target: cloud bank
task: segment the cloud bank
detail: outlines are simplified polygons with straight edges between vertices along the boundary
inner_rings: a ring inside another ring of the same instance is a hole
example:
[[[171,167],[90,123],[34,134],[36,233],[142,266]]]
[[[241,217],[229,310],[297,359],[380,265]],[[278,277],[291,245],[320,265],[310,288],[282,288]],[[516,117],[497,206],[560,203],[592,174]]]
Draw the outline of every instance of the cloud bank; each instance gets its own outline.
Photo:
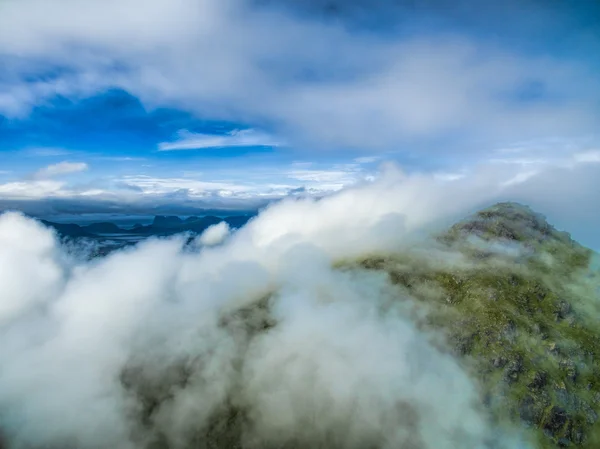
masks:
[[[548,130],[560,138],[596,133],[600,88],[595,65],[587,56],[600,48],[600,40],[582,20],[590,13],[552,2],[509,3],[500,7],[484,1],[475,14],[459,2],[425,2],[424,7],[408,8],[385,0],[367,8],[364,2],[332,3],[332,14],[319,14],[328,8],[323,2],[311,2],[305,13],[277,2],[255,2],[239,0],[171,0],[76,1],[6,0],[0,7],[0,53],[6,74],[1,81],[6,93],[0,96],[0,112],[10,117],[24,117],[33,107],[45,104],[57,95],[76,100],[113,88],[121,88],[140,98],[146,108],[175,107],[205,117],[268,125],[293,144],[324,148],[353,148],[372,151],[406,145],[429,148],[450,136],[462,136],[474,151],[480,143],[514,142],[522,139],[547,137]],[[356,28],[351,18],[357,14],[378,18],[397,17],[397,29]],[[501,26],[504,38],[493,39],[484,32]],[[569,58],[562,53],[555,42],[571,42]],[[504,26],[510,21],[521,34],[515,37]],[[450,23],[435,23],[439,17],[447,17]],[[468,26],[474,19],[479,27]]]
[[[232,179],[230,172],[202,180],[205,175],[193,173],[171,178],[143,175],[113,176],[93,182],[69,184],[61,179],[16,179],[0,184],[0,210],[20,210],[28,214],[54,220],[82,214],[181,215],[253,213],[269,204],[279,202],[287,198],[321,198],[346,189],[371,183],[388,170],[401,171],[395,164],[363,165],[358,162],[325,166],[321,164],[296,162],[279,172],[277,182],[273,179],[273,171],[266,168],[253,170],[250,178]],[[545,214],[558,228],[570,230],[578,241],[600,251],[600,240],[596,231],[600,223],[600,212],[594,207],[600,187],[600,166],[597,159],[597,151],[591,147],[586,151],[574,152],[567,156],[536,151],[498,152],[497,157],[471,166],[464,166],[454,170],[407,170],[404,175],[411,183],[419,179],[424,191],[439,185],[456,192],[462,202],[482,206],[499,201],[520,201]]]
[[[389,302],[399,295],[382,275],[332,269],[332,263],[374,253],[385,254],[418,241],[419,234],[473,206],[463,194],[465,186],[430,185],[427,180],[390,171],[377,182],[323,199],[289,200],[273,206],[220,244],[195,251],[183,250],[184,238],[149,241],[96,262],[82,263],[62,251],[51,231],[14,212],[0,216],[0,361],[0,434],[6,448],[33,447],[121,448],[230,446],[243,442],[244,447],[405,447],[429,449],[520,447],[514,436],[499,431],[482,411],[476,385],[453,358],[431,345],[429,337],[416,329],[409,318],[410,300]],[[217,227],[202,237],[215,243],[226,235]]]

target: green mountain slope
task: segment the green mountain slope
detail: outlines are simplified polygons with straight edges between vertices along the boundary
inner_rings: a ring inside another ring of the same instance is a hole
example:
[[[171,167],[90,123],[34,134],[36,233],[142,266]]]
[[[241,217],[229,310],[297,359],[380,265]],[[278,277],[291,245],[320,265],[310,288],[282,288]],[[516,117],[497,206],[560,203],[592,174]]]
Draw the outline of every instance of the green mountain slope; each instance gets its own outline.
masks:
[[[600,447],[600,359],[596,353],[600,350],[599,302],[597,275],[590,270],[593,253],[572,240],[568,234],[556,230],[542,217],[523,205],[503,203],[482,211],[452,227],[448,232],[438,236],[439,245],[432,251],[417,251],[391,257],[373,257],[360,261],[360,266],[370,270],[385,270],[394,284],[414,297],[427,313],[419,318],[421,326],[445,332],[448,348],[460,357],[480,383],[483,397],[498,421],[512,422],[529,428],[538,448],[548,448],[572,446],[592,449]],[[458,261],[450,258],[446,251],[464,256]]]

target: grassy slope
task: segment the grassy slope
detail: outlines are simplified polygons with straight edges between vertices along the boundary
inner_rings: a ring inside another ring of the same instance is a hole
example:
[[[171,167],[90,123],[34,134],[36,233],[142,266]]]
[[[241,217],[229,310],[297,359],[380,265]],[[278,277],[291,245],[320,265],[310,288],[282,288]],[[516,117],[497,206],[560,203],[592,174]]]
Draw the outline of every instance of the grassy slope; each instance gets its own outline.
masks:
[[[482,393],[497,419],[523,424],[529,428],[537,447],[545,449],[572,445],[590,449],[600,447],[600,426],[597,415],[600,411],[600,360],[594,352],[600,351],[600,330],[594,318],[599,316],[594,300],[598,295],[593,289],[595,279],[584,279],[593,253],[572,240],[567,234],[558,232],[526,207],[506,202],[480,212],[475,216],[454,226],[449,232],[439,237],[442,246],[460,251],[468,263],[456,264],[433,260],[431,255],[397,255],[393,257],[371,257],[359,262],[363,268],[388,271],[392,281],[418,299],[428,311],[421,325],[446,332],[453,351],[457,353],[480,381]]]

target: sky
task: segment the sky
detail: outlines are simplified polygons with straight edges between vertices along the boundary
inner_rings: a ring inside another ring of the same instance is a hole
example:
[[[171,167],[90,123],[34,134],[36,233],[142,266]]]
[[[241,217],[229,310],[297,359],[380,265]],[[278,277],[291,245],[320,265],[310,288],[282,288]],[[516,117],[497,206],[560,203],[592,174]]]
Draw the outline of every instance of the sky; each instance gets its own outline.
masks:
[[[600,252],[600,2],[594,0],[55,0],[0,0],[0,340],[0,447],[140,448],[156,441],[174,448],[197,444],[198,429],[206,429],[221,410],[239,409],[251,425],[241,434],[258,447],[315,446],[326,436],[343,447],[418,447],[437,449],[488,447],[529,449],[518,431],[503,433],[482,413],[478,383],[458,361],[431,343],[440,340],[414,324],[416,315],[428,320],[428,307],[391,285],[385,274],[339,268],[370,256],[403,254],[440,273],[471,267],[462,254],[420,237],[497,201],[517,201],[529,205],[584,244]],[[244,213],[263,210],[235,233],[219,224],[191,243],[186,235],[151,239],[91,262],[95,242],[64,243],[46,226],[11,209],[54,221],[133,220],[158,214],[187,215]],[[596,277],[582,278],[561,286],[579,317],[593,312],[597,289]],[[500,246],[494,250],[508,258],[482,265],[491,270],[517,266],[528,249]],[[190,376],[177,387],[171,379],[183,366]],[[268,333],[254,334],[267,317],[275,323]],[[153,400],[153,392],[169,391],[168,400]],[[552,267],[557,261],[547,253],[540,260]],[[438,296],[437,289],[426,287],[418,294]]]
[[[374,179],[390,161],[409,175],[422,174],[452,182],[484,172],[504,175],[506,198],[530,202],[566,226],[586,218],[590,230],[600,217],[589,209],[600,194],[600,81],[600,5],[592,0],[573,2],[527,0],[502,2],[355,0],[55,0],[1,0],[0,9],[0,206],[50,218],[91,214],[135,214],[170,213],[188,215],[207,209],[250,210],[289,196],[319,196]]]

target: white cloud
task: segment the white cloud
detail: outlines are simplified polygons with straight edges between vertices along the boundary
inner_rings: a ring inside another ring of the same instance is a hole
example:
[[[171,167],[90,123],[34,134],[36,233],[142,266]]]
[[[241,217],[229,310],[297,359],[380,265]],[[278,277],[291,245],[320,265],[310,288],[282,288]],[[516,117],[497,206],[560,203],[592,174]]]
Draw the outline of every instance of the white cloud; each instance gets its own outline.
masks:
[[[372,38],[352,32],[341,24],[299,18],[283,11],[256,8],[241,0],[152,0],[90,1],[55,0],[52,5],[40,0],[4,0],[0,17],[0,53],[6,55],[3,66],[7,75],[0,108],[5,114],[21,114],[57,94],[77,99],[113,87],[121,87],[140,97],[147,107],[167,106],[185,109],[204,117],[273,124],[279,137],[297,145],[375,150],[454,132],[497,144],[547,135],[548,130],[565,137],[596,130],[600,83],[589,61],[572,62],[551,54],[518,54],[514,45],[507,49],[461,35]],[[186,148],[238,144],[242,137],[223,138],[196,136],[196,141],[164,143],[163,149]],[[516,95],[534,80],[554,101],[519,100]],[[35,82],[23,82],[23,76],[42,65],[54,75]],[[64,70],[51,72],[57,65]]]
[[[22,150],[19,152],[28,156],[43,157],[51,157],[64,156],[72,153],[72,151],[63,148],[51,147],[38,147],[34,148],[29,148]]]
[[[107,160],[105,161],[122,162],[135,162],[144,161],[147,159],[142,157],[120,156],[98,156],[100,157],[96,157],[96,159]]]
[[[459,180],[464,178],[468,175],[467,174],[463,172],[436,172],[438,173],[434,173],[434,178],[444,181],[454,181]]]
[[[354,161],[355,163],[362,164],[367,164],[379,161],[382,158],[375,156],[365,156],[367,157],[363,157],[355,158]]]
[[[202,233],[198,240],[202,245],[209,246],[213,246],[222,243],[227,237],[230,233],[229,225],[225,222],[221,222],[221,223],[211,226]]]
[[[245,429],[245,438],[279,448],[292,441],[308,448],[328,434],[345,447],[363,446],[372,447],[402,447],[407,440],[418,440],[424,449],[452,449],[456,447],[481,447],[491,439],[503,449],[512,447],[481,412],[477,386],[455,359],[431,346],[428,336],[414,326],[402,304],[390,309],[390,296],[398,294],[382,276],[336,271],[332,264],[366,254],[387,253],[411,243],[415,233],[467,209],[489,196],[489,176],[448,184],[433,182],[429,176],[406,176],[390,168],[377,182],[316,201],[311,199],[287,201],[272,206],[221,245],[196,252],[182,251],[184,239],[159,239],[90,264],[73,260],[60,251],[50,231],[16,214],[0,215],[0,264],[8,269],[0,271],[0,326],[2,374],[0,378],[0,408],[11,412],[0,416],[4,439],[28,447],[62,446],[65,441],[75,441],[81,449],[100,447],[138,448],[160,435],[168,446],[186,447],[222,406],[239,404],[254,418]],[[269,297],[268,308],[276,324],[270,331],[256,336],[248,330],[262,324],[260,301]],[[168,399],[156,401],[150,421],[139,412],[144,403],[138,396],[164,390]],[[192,373],[186,382],[167,381],[181,371]],[[406,419],[407,406],[419,417],[419,426]],[[249,323],[241,321],[250,312]]]
[[[575,162],[580,163],[600,163],[600,150],[591,150],[585,152],[575,153],[574,158]]]
[[[159,144],[159,151],[188,150],[215,148],[238,147],[263,146],[275,147],[282,145],[269,135],[252,129],[246,130],[235,130],[226,134],[221,135],[192,133],[188,131],[180,131],[178,140],[171,142],[164,142]]]
[[[348,183],[352,183],[356,181],[356,170],[310,170],[306,169],[302,170],[298,169],[298,170],[287,171],[287,177],[291,179],[321,183],[325,182],[329,183],[333,182]]]
[[[34,198],[39,199],[47,199],[57,195],[60,196],[69,193],[64,191],[64,183],[51,180],[41,180],[37,181],[17,181],[0,184],[0,199],[30,199]]]
[[[0,415],[0,423],[9,446],[55,447],[74,440],[81,449],[101,447],[138,448],[159,433],[169,446],[187,447],[188,439],[228,402],[247,407],[254,418],[245,430],[269,447],[284,447],[291,437],[315,443],[322,434],[334,435],[341,444],[349,438],[365,447],[403,447],[405,435],[418,437],[424,449],[482,448],[488,440],[510,448],[523,447],[496,434],[479,407],[476,385],[455,360],[432,347],[423,331],[414,328],[404,308],[390,310],[390,295],[398,295],[382,277],[335,271],[334,263],[368,254],[387,254],[415,243],[415,235],[504,195],[532,203],[535,209],[557,213],[588,211],[598,193],[598,164],[580,163],[575,170],[553,166],[519,183],[501,187],[502,182],[515,175],[514,167],[492,163],[459,179],[401,172],[391,166],[374,182],[315,201],[309,198],[284,201],[268,208],[246,227],[221,241],[226,227],[213,228],[216,246],[196,252],[182,251],[184,239],[159,239],[91,264],[74,261],[61,251],[50,232],[16,214],[0,215],[0,358],[3,368],[0,378],[0,408],[12,412]],[[123,386],[129,378],[139,387],[139,394],[164,390],[169,399],[156,401],[152,420],[141,419],[139,396]],[[252,329],[263,322],[257,303],[265,298],[276,325],[260,336],[249,335],[242,318],[250,314]],[[418,426],[404,426],[407,406],[420,417]],[[186,382],[167,381],[182,370],[193,373]],[[587,220],[597,235],[598,209],[594,222]],[[435,252],[431,256],[441,264],[444,258]],[[409,297],[399,303],[412,304]]]
[[[506,181],[502,183],[502,186],[507,187],[515,184],[519,184],[524,182],[532,178],[538,174],[539,172],[536,170],[529,170],[531,171],[526,171],[518,173],[518,174]]]
[[[65,161],[57,164],[50,165],[39,170],[34,174],[34,178],[39,179],[45,179],[58,177],[66,175],[71,174],[82,172],[88,170],[89,166],[85,163],[81,162],[69,162]]]
[[[503,183],[515,176],[514,166],[490,164],[459,179],[436,178],[435,174],[410,174],[389,166],[376,181],[317,200],[308,198],[283,201],[266,209],[246,227],[223,240],[225,227],[213,228],[204,238],[220,245],[194,252],[181,250],[185,239],[159,239],[91,264],[78,262],[62,252],[50,231],[16,214],[0,215],[0,360],[4,369],[0,378],[0,409],[12,411],[0,416],[0,426],[10,446],[55,447],[74,440],[81,449],[103,447],[138,448],[159,433],[171,445],[186,447],[188,431],[201,427],[228,401],[248,407],[254,417],[249,434],[281,448],[292,436],[313,442],[323,433],[366,443],[365,447],[380,447],[380,441],[401,448],[406,435],[417,436],[425,449],[480,447],[490,439],[509,448],[521,447],[497,434],[480,409],[476,385],[456,361],[431,346],[426,335],[414,327],[403,307],[390,311],[389,295],[397,295],[382,277],[335,271],[334,262],[374,254],[388,254],[414,243],[417,235],[502,196],[525,201],[545,213],[562,214],[564,224],[577,224],[583,215],[596,237],[600,217],[597,208],[600,166],[583,162],[573,168],[553,166],[510,185]],[[124,387],[127,372],[132,373],[142,393],[166,388],[169,400],[157,401],[152,420],[143,420],[139,413],[142,400]],[[267,297],[276,326],[260,336],[249,335],[239,317],[250,316],[252,326],[263,321],[256,304]],[[153,195],[178,186],[179,180],[138,179]],[[398,410],[398,402],[411,407],[422,419],[402,433],[406,408]],[[185,382],[168,384],[168,380],[182,365],[194,374]],[[312,418],[318,425],[304,425]]]
[[[546,159],[522,158],[518,157],[516,158],[505,158],[501,159],[497,158],[490,159],[490,163],[508,164],[512,164],[524,166],[531,165],[542,165],[550,163],[552,159]]]
[[[263,207],[266,201],[279,200],[288,196],[320,197],[358,185],[376,182],[382,174],[365,172],[354,164],[327,167],[317,164],[293,166],[286,170],[281,170],[281,182],[273,182],[273,177],[261,175],[254,179],[243,176],[204,179],[196,173],[193,177],[181,177],[125,176],[106,179],[98,183],[78,185],[52,179],[15,181],[0,183],[0,208],[7,209],[18,208],[32,214],[53,213],[53,205],[60,201],[60,211],[71,210],[75,213],[90,213],[122,211],[129,213],[152,214],[156,208],[172,210],[174,214],[186,214],[178,211],[208,208],[239,209],[247,210],[256,207]],[[454,185],[456,189],[462,188],[463,200],[469,202],[481,195],[481,202],[491,202],[497,200],[520,200],[550,215],[557,223],[562,223],[586,244],[600,249],[600,239],[592,230],[600,227],[600,210],[589,206],[597,203],[600,190],[600,165],[588,161],[592,158],[588,155],[580,158],[569,157],[551,160],[538,164],[488,163],[467,167],[463,170],[397,174],[396,178],[415,179],[422,177],[424,184]],[[382,165],[382,171],[399,171],[394,166]]]
[[[311,167],[315,165],[315,162],[307,161],[293,161],[291,165],[292,165],[292,168],[297,169],[306,169]]]
[[[292,169],[285,172],[284,173],[287,178],[296,182],[300,182],[310,192],[316,194],[320,194],[337,191],[346,187],[354,185],[367,179],[370,174],[365,171],[357,164],[340,164],[325,168],[305,168],[301,165],[296,164]]]
[[[174,192],[180,190],[186,190],[192,195],[198,195],[211,194],[214,192],[231,192],[243,195],[250,195],[254,192],[250,185],[225,181],[204,181],[196,179],[182,178],[163,178],[147,176],[125,176],[119,180],[128,185],[139,188],[145,194],[165,194]]]

